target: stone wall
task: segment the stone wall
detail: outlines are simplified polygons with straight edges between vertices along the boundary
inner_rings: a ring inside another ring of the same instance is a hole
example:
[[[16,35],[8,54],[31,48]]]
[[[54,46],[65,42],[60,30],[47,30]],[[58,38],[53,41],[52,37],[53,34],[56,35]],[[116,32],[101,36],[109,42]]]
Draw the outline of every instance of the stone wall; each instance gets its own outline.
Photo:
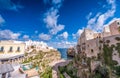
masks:
[[[97,53],[99,52],[99,39],[97,37],[96,39],[88,40],[86,43],[86,49],[85,53],[87,54],[87,57],[92,57],[93,56],[97,57]]]
[[[116,43],[120,43],[120,41],[118,41],[114,38],[119,37],[120,37],[120,34],[116,35],[115,35],[104,38],[105,42],[106,40],[110,40],[109,46],[114,45],[116,46]],[[119,53],[114,49],[116,48],[114,48],[112,56],[113,60],[117,61],[120,66],[120,58]]]
[[[97,57],[97,55],[100,51],[100,49],[99,49],[101,44],[100,41],[101,40],[103,40],[105,43],[108,39],[110,41],[109,46],[114,45],[116,45],[116,43],[120,43],[120,41],[118,41],[114,38],[119,37],[120,37],[120,34],[116,35],[115,35],[102,38],[97,38],[89,40],[87,40],[83,46],[82,43],[80,47],[82,51],[81,52],[85,51],[83,52],[85,52],[87,57]],[[117,52],[116,54],[116,50],[114,50],[113,55],[113,60],[116,60],[120,65],[120,58],[118,54]],[[85,50],[82,50],[82,49],[84,46]],[[102,44],[103,44],[103,43],[102,42]],[[102,46],[101,45],[101,47],[102,47]]]
[[[85,32],[86,40],[94,39],[94,32],[93,31],[89,29],[85,29]]]
[[[119,34],[118,27],[119,26],[117,21],[113,22],[113,23],[109,25],[110,29],[111,35],[114,35]]]

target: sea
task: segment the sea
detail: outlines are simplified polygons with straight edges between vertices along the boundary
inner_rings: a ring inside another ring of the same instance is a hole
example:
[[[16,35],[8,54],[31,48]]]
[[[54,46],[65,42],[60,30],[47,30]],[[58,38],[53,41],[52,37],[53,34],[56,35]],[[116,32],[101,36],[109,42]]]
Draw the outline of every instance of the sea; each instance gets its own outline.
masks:
[[[61,58],[66,60],[71,59],[73,58],[68,56],[67,55],[67,48],[58,48],[57,50],[60,52],[61,56]]]

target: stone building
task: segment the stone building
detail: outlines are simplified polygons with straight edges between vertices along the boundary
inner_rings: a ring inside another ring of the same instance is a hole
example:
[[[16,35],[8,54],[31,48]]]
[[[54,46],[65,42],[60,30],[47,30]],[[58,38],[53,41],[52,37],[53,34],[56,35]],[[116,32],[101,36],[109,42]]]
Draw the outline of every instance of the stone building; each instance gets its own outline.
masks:
[[[120,25],[120,20],[117,20],[115,21],[109,25],[110,29],[111,35],[114,35],[119,34],[118,28]]]
[[[82,32],[81,36],[78,41],[78,45],[80,45],[81,49],[81,51],[85,52],[86,49],[85,44],[86,46],[86,41],[91,40],[89,39],[94,39],[94,32],[92,30],[88,29],[84,29],[83,34]]]
[[[105,26],[103,32],[100,34],[102,34],[102,38],[103,37],[111,36],[110,27],[111,26]]]
[[[97,57],[97,55],[99,52],[99,50],[101,46],[99,42],[100,40],[107,39],[109,37],[110,37],[110,41],[114,35],[118,35],[119,37],[120,31],[119,33],[118,27],[120,27],[120,20],[117,20],[111,23],[107,26],[105,26],[103,32],[99,33],[93,31],[89,29],[84,29],[84,30],[79,39],[78,40],[77,48],[79,48],[79,50],[78,51],[86,53],[86,56],[89,57],[93,57],[93,56]],[[115,42],[115,40],[112,41]]]
[[[0,60],[2,63],[6,62],[10,62],[19,60],[24,56],[25,50],[25,44],[21,42],[15,41],[0,41]]]

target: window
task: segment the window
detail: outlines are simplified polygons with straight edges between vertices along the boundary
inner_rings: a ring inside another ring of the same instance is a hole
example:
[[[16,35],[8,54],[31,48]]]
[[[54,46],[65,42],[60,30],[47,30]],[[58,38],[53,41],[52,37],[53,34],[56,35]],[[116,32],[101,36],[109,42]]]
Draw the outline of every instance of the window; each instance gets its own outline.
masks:
[[[10,47],[9,52],[12,52],[13,51],[13,47]]]
[[[91,50],[92,54],[94,51],[92,48]]]
[[[3,52],[4,51],[4,47],[2,47],[4,46],[0,47],[0,52]]]
[[[17,52],[20,52],[20,47],[17,47]]]
[[[118,25],[120,25],[120,22],[117,22]]]

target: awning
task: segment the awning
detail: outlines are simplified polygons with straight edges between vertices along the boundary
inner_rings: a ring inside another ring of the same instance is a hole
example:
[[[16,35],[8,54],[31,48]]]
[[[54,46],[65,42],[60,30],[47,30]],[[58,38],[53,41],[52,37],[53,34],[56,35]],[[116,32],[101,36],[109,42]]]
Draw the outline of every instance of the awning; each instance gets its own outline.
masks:
[[[17,58],[22,57],[24,57],[24,54],[17,55],[11,56],[8,54],[9,55],[5,55],[1,56],[2,58],[0,58],[0,60],[8,60]],[[6,58],[3,58],[4,56]]]

